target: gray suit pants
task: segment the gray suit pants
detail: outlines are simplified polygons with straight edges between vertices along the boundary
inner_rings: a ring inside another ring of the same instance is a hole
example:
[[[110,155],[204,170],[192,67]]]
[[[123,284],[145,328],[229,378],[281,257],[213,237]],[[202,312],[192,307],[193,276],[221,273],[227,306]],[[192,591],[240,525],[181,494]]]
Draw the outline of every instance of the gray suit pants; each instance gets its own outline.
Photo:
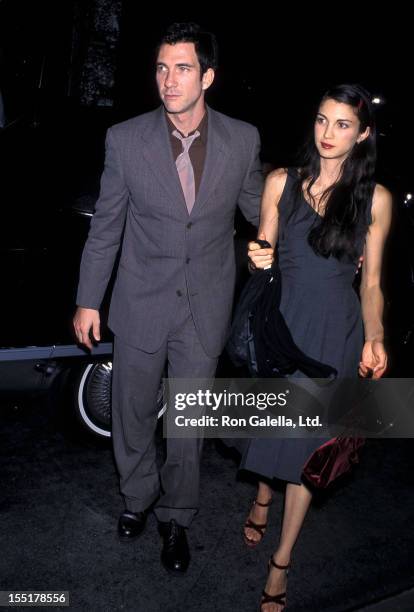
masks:
[[[203,439],[167,439],[167,458],[159,473],[156,463],[156,449],[154,435],[157,423],[157,394],[166,361],[168,362],[168,377],[179,378],[210,378],[214,376],[218,359],[207,356],[200,344],[186,296],[182,296],[174,324],[161,348],[156,353],[149,353],[128,345],[115,336],[114,345],[112,392],[112,431],[115,460],[120,476],[120,487],[127,509],[136,512],[142,511],[155,502],[154,511],[158,520],[168,521],[174,518],[181,526],[188,527],[198,509],[199,485],[199,465]]]

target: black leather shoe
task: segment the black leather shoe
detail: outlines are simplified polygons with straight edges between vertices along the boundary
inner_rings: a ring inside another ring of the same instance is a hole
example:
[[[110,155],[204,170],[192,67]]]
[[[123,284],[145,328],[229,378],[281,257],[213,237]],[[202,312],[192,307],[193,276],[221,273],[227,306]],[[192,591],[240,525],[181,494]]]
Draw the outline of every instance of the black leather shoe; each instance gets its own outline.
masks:
[[[146,524],[147,514],[146,512],[137,512],[137,513],[126,510],[122,514],[119,519],[118,526],[118,531],[119,539],[123,542],[125,542],[133,540],[140,536],[144,530]]]
[[[190,559],[190,554],[185,529],[177,523],[174,518],[168,522],[159,522],[159,528],[163,541],[163,546],[161,554],[161,561],[164,567],[168,571],[177,575],[181,575],[185,573],[189,565]]]

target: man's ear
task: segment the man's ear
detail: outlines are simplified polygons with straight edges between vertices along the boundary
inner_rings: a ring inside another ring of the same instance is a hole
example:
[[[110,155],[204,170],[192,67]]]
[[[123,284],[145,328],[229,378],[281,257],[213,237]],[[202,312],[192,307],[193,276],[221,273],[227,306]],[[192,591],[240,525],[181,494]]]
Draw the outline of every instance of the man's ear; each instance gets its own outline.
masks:
[[[202,79],[202,89],[204,90],[208,89],[213,82],[214,80],[215,74],[214,69],[210,68],[203,74]]]

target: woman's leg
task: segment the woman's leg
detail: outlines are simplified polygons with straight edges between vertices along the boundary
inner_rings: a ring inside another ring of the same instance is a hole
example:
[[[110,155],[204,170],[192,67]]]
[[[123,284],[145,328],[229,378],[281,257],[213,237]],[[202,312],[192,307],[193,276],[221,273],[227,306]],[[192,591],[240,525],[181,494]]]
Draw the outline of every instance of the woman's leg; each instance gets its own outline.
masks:
[[[286,565],[290,563],[292,551],[303,523],[312,499],[312,494],[306,486],[292,483],[287,483],[286,490],[283,517],[279,545],[273,556],[274,562],[280,565]],[[285,592],[287,581],[286,571],[271,566],[266,584],[265,591],[271,595],[275,595]],[[262,604],[262,612],[279,612],[283,610],[283,606],[275,603]]]
[[[272,497],[272,488],[263,482],[259,481],[258,489],[256,497],[256,503],[253,503],[249,514],[247,520],[257,525],[266,525],[269,506],[263,506],[259,504],[268,504]],[[244,532],[246,539],[252,542],[257,543],[263,538],[260,532],[254,528],[245,526],[244,528]],[[264,533],[265,528],[263,528],[261,533]]]

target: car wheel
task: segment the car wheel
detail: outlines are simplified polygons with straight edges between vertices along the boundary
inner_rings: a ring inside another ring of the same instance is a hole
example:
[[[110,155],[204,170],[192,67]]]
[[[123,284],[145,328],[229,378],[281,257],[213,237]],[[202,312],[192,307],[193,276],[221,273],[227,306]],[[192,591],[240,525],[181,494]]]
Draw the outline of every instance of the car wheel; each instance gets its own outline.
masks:
[[[84,364],[80,370],[77,377],[74,388],[74,402],[76,415],[82,426],[95,436],[111,438],[111,392],[112,370],[112,362],[108,360],[98,362],[88,363]],[[166,405],[164,402],[164,386],[162,380],[157,396],[158,418],[162,416],[166,409]]]

